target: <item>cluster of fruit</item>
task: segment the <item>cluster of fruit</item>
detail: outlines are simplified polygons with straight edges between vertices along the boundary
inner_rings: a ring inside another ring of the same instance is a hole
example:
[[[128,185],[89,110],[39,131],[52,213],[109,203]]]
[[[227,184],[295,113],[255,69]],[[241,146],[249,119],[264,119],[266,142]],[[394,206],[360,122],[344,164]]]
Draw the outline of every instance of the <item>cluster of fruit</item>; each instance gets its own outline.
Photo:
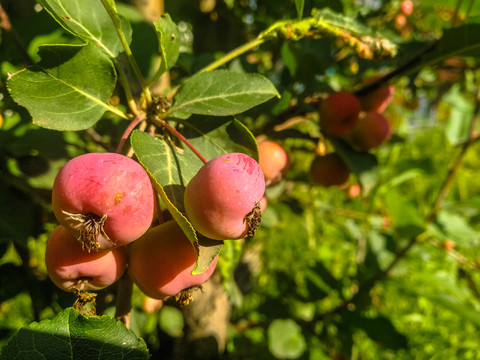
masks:
[[[412,15],[414,8],[414,3],[410,0],[402,0],[398,12],[395,16],[394,21],[394,26],[399,32],[401,36],[405,37],[409,36],[412,31],[412,26],[408,24],[408,17]]]
[[[345,140],[355,151],[368,151],[385,143],[391,137],[391,126],[383,113],[393,98],[394,87],[390,85],[383,85],[374,90],[358,97],[347,91],[341,91],[331,94],[321,102],[319,110],[319,120],[322,131],[327,137],[339,138]],[[350,170],[341,157],[337,152],[331,152],[327,154],[319,154],[313,160],[310,167],[310,177],[315,184],[323,186],[343,185],[349,178]],[[370,78],[365,82],[370,83],[377,81],[380,77],[376,76]]]
[[[144,293],[153,298],[162,299],[178,294],[182,290],[202,284],[212,275],[217,262],[217,257],[204,273],[193,275],[192,271],[197,259],[194,247],[177,222],[172,219],[155,226],[156,196],[148,174],[138,162],[124,155],[113,153],[90,153],[76,157],[65,164],[59,172],[53,185],[52,204],[55,215],[60,224],[47,242],[45,259],[47,270],[52,281],[60,288],[67,291],[86,291],[102,289],[118,281],[127,268],[132,279]],[[230,153],[213,159],[206,163],[190,181],[186,187],[184,201],[186,216],[199,235],[218,240],[237,239],[253,235],[260,221],[259,201],[265,192],[265,181],[261,168],[254,159],[242,153]]]

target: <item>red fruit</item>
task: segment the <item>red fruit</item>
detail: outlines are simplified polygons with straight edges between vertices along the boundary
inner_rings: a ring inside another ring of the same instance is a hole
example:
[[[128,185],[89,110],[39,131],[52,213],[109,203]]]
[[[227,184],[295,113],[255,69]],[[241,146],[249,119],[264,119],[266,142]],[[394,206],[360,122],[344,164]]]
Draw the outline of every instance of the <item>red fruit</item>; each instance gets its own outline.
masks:
[[[359,97],[360,102],[362,110],[366,112],[374,112],[383,113],[391,101],[392,101],[395,89],[392,85],[385,85],[387,86],[382,86],[364,95]],[[371,83],[382,77],[380,76],[373,76],[366,80],[366,84]]]
[[[288,155],[281,145],[276,142],[269,140],[265,140],[258,143],[259,159],[259,164],[264,174],[267,184],[271,185],[277,183],[282,180],[288,167],[289,160]]]
[[[46,268],[51,280],[61,289],[72,292],[78,286],[80,281],[87,281],[82,284],[84,290],[97,290],[102,289],[114,283],[121,277],[125,270],[127,258],[124,247],[94,252],[87,252],[82,250],[82,246],[68,230],[60,225],[54,231],[51,235],[47,243],[45,256]]]
[[[323,156],[316,156],[313,160],[310,167],[310,177],[315,184],[327,187],[335,185],[339,186],[344,184],[348,180],[350,172],[349,169],[341,157],[336,153],[330,153]]]
[[[441,66],[438,71],[438,78],[440,82],[447,82],[453,84],[457,82],[463,74],[465,67],[465,61],[462,57],[456,56],[445,60]]]
[[[148,230],[145,234],[132,244],[129,255],[129,271],[136,284],[147,296],[157,299],[163,299],[175,295],[181,291],[194,286],[199,286],[209,278],[215,269],[218,256],[204,273],[192,275],[192,271],[196,262],[196,253],[191,243],[177,223],[172,220]]]
[[[358,98],[354,95],[346,91],[340,91],[342,92],[333,93],[321,103],[319,112],[320,120],[320,124],[324,132],[330,135],[338,137],[342,137],[349,133],[357,123],[361,107]]]
[[[403,14],[397,14],[394,20],[394,25],[396,29],[400,31],[401,30],[406,26],[407,22],[407,17]]]
[[[400,5],[400,11],[407,16],[409,16],[412,14],[414,6],[412,1],[410,0],[403,0]]]
[[[154,192],[148,175],[140,164],[130,158],[120,154],[112,153],[89,153],[77,157],[66,163],[59,172],[53,185],[52,202],[54,213],[60,223],[73,233],[87,251],[110,248],[124,245],[137,239],[150,227],[154,214]]]
[[[190,222],[199,233],[209,238],[218,240],[237,239],[247,236],[253,236],[260,222],[260,212],[257,204],[265,192],[265,184],[264,175],[258,163],[250,157],[241,153],[230,153],[213,159],[203,166],[187,185],[184,197],[185,211]]]
[[[354,198],[358,197],[361,193],[361,187],[357,184],[352,184],[348,189],[348,194],[349,198]]]
[[[455,248],[456,244],[453,240],[445,240],[443,244],[443,245],[446,251],[447,250],[453,250]]]
[[[368,150],[379,146],[388,140],[391,136],[391,126],[387,119],[381,114],[374,112],[370,112],[361,117],[358,123],[349,136],[349,141],[351,142],[352,146],[360,150]]]

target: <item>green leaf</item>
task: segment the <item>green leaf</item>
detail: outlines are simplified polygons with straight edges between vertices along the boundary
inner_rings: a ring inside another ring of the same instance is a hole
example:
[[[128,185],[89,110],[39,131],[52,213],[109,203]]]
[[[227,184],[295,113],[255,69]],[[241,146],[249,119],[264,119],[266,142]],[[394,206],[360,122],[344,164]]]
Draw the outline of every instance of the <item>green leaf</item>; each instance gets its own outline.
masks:
[[[96,317],[86,317],[80,314],[72,308],[68,308],[50,320],[44,320],[38,323],[33,323],[19,330],[2,349],[0,360],[17,358],[28,359],[56,360],[77,359],[139,359],[149,359],[149,353],[144,341],[136,337],[134,333],[126,328],[124,324],[108,316]]]
[[[158,139],[140,131],[134,131],[131,136],[131,144],[139,161],[152,178],[154,186],[157,191],[176,222],[177,222],[193,245],[197,255],[197,262],[191,274],[196,274],[204,272],[213,261],[220,251],[223,243],[222,241],[213,240],[197,237],[196,232],[183,214],[184,210],[183,199],[185,188],[189,181],[198,171],[203,164],[190,150],[180,151],[169,142]]]
[[[295,2],[296,10],[298,15],[298,19],[302,19],[303,17],[305,2],[305,0],[295,0]]]
[[[87,41],[92,41],[105,51],[112,58],[116,56],[123,51],[123,47],[113,23],[100,0],[70,0],[66,1],[58,0],[37,0],[52,16],[62,27]],[[121,28],[129,44],[132,32],[130,24],[125,20],[121,18]],[[109,0],[111,8],[115,11],[114,2]]]
[[[303,354],[306,348],[306,341],[302,334],[300,326],[291,319],[275,319],[270,325],[268,329],[268,346],[271,353],[278,359],[297,359]]]
[[[336,150],[346,163],[352,172],[355,173],[362,187],[364,195],[367,195],[378,182],[378,165],[376,157],[373,154],[365,152],[358,152],[354,150],[344,141],[336,138],[329,138]]]
[[[97,122],[106,110],[116,111],[116,109],[107,104],[116,84],[116,75],[114,67],[110,59],[94,43],[83,46],[59,45],[51,45],[40,47],[39,54],[42,60],[36,65],[23,70],[13,75],[7,83],[12,98],[19,104],[27,108],[32,116],[33,122],[42,127],[58,130],[81,130],[89,128]]]
[[[185,121],[181,122],[184,127],[182,133],[202,154],[205,158],[209,160],[224,154],[235,152],[240,152],[248,155],[258,162],[258,149],[255,137],[242,123],[235,119],[219,117],[207,118],[200,116],[194,116]]]
[[[178,58],[181,42],[181,33],[176,24],[173,22],[168,14],[163,14],[160,20],[156,21],[154,24],[159,40],[159,47],[161,51],[161,56],[162,60],[159,71],[156,76],[159,76],[174,66]]]
[[[460,84],[455,84],[443,98],[442,100],[446,102],[451,108],[450,115],[448,119],[448,125],[446,131],[446,135],[448,139],[453,145],[457,145],[461,144],[467,140],[469,135],[471,119],[473,118],[474,112],[474,102],[467,98],[461,89]]]
[[[407,337],[399,332],[397,330],[389,319],[383,316],[367,317],[357,312],[353,312],[345,311],[343,320],[350,326],[362,329],[371,339],[393,350],[399,350],[407,347]]]
[[[279,94],[272,83],[266,78],[257,74],[251,74],[241,73],[225,70],[217,70],[213,71],[198,73],[190,78],[185,82],[175,98],[175,103],[169,112],[182,112],[205,115],[222,116],[237,114],[245,111],[266,101]]]
[[[479,57],[480,55],[480,24],[476,23],[471,23],[449,29],[445,29],[441,38],[436,43],[431,51],[423,57],[421,63],[417,64],[419,68],[438,63],[444,60],[457,55]]]
[[[407,197],[403,194],[401,194],[394,189],[393,189],[386,194],[387,212],[391,217],[392,225],[395,228],[399,235],[404,236],[409,238],[417,236],[425,230],[425,225],[423,218],[419,212],[417,203]]]

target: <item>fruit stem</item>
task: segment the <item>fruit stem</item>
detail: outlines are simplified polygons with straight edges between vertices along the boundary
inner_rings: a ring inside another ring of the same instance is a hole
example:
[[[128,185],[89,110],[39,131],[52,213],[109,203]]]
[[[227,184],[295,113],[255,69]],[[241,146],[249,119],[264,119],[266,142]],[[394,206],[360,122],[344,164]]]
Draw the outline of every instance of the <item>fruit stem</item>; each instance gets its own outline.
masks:
[[[139,123],[145,119],[145,113],[140,113],[135,119],[131,121],[129,125],[123,134],[121,139],[116,150],[117,153],[121,153],[125,143],[128,138],[130,134],[133,130]]]
[[[155,116],[153,120],[159,124],[159,125],[164,127],[173,135],[181,141],[192,151],[193,151],[196,156],[205,164],[208,162],[204,156],[179,132],[173,127],[166,122],[165,120],[161,119],[157,116]]]
[[[151,94],[149,90],[145,80],[135,59],[128,43],[123,32],[120,19],[117,14],[115,10],[108,0],[101,0],[102,3],[113,23],[118,36],[121,42],[128,60],[139,82],[145,97],[147,103],[151,103]]]

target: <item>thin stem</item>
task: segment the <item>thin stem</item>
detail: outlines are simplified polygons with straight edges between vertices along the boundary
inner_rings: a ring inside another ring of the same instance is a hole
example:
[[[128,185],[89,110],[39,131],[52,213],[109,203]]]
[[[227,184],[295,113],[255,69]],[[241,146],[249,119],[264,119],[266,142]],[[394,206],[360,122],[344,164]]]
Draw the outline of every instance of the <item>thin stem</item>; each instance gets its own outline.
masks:
[[[147,102],[150,103],[152,99],[151,95],[146,82],[135,59],[128,43],[122,30],[120,20],[117,15],[109,5],[107,0],[101,0],[102,3],[108,14],[113,22],[118,35],[124,49],[129,62],[139,82]]]
[[[138,116],[140,112],[139,111],[131,90],[131,88],[124,70],[122,66],[116,61],[114,61],[119,77],[119,79],[123,87],[127,101],[127,103],[132,112],[135,116]]]
[[[455,27],[458,19],[458,13],[463,0],[457,0],[457,2],[454,13],[451,20],[451,26],[454,27]]]
[[[85,133],[97,144],[101,146],[106,150],[109,152],[111,152],[114,150],[110,144],[103,141],[100,135],[92,128],[89,128],[85,130]]]
[[[434,205],[431,217],[435,218],[437,214],[447,195],[451,185],[462,163],[466,153],[470,146],[475,142],[476,138],[474,134],[478,120],[480,109],[480,91],[477,93],[474,113],[470,123],[469,134],[467,141],[463,144],[457,157],[454,162],[450,168],[444,181],[438,196]]]
[[[354,94],[357,96],[361,96],[373,91],[389,81],[395,77],[406,74],[413,69],[421,62],[422,58],[430,52],[433,51],[437,44],[437,41],[433,41],[430,45],[423,49],[418,53],[404,63],[382,77],[374,81],[355,91]]]
[[[237,57],[247,52],[264,43],[268,39],[263,36],[259,36],[253,40],[248,42],[233,50],[228,53],[221,58],[217,60],[200,70],[199,72],[211,71],[220,67]]]
[[[132,120],[127,128],[123,134],[121,139],[116,150],[117,153],[121,153],[125,143],[128,138],[128,137],[133,130],[139,123],[145,119],[145,115],[146,114],[142,113],[133,120]]]
[[[29,54],[26,47],[16,32],[13,28],[10,22],[9,18],[4,9],[0,4],[0,26],[4,31],[10,35],[13,41],[19,50],[21,54],[27,63],[31,65],[36,64]]]
[[[152,120],[155,122],[164,127],[173,135],[181,141],[192,151],[193,151],[196,156],[205,164],[208,162],[202,154],[179,132],[173,127],[166,122],[165,120],[161,119],[157,116]]]

